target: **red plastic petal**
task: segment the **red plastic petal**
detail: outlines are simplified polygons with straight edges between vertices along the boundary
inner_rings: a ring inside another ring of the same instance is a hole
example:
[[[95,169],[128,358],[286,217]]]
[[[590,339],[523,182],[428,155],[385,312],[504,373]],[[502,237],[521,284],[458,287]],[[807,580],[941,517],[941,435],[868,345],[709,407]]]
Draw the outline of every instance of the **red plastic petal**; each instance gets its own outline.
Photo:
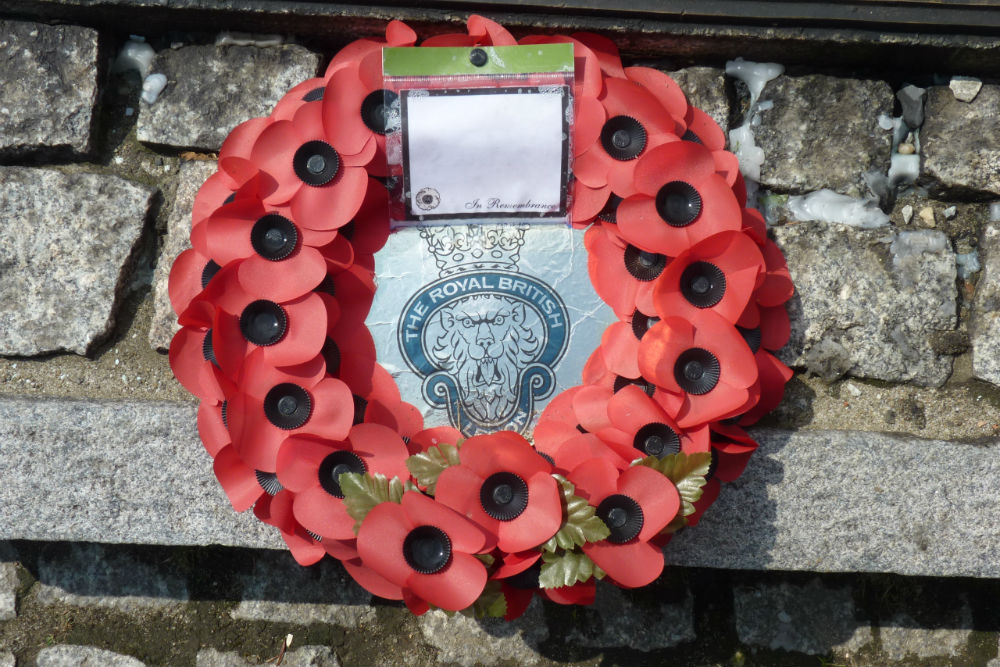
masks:
[[[250,508],[264,492],[257,480],[255,470],[244,463],[232,446],[227,446],[218,452],[213,464],[213,469],[215,474],[236,512],[242,512]]]
[[[623,78],[627,75],[622,67],[619,51],[615,43],[607,37],[594,33],[584,32],[572,33],[572,37],[578,40],[594,52],[600,63],[601,68],[605,76]]]
[[[636,338],[630,324],[623,322],[618,322],[608,327],[602,336],[601,348],[608,368],[616,374],[625,377],[632,378],[640,376],[639,367],[640,340]]]
[[[199,435],[206,450],[214,458],[221,449],[232,442],[230,436],[222,418],[221,406],[209,401],[202,401],[199,405],[197,416],[197,423]]]
[[[326,320],[327,312],[322,299],[316,293],[310,293],[281,305],[287,315],[287,330],[284,336],[278,343],[261,348],[268,363],[280,367],[289,366],[305,362],[318,355],[325,341],[327,326]]]
[[[618,482],[619,493],[626,495],[639,503],[643,513],[643,526],[637,538],[641,541],[647,541],[672,521],[680,509],[681,501],[677,488],[669,479],[659,472],[644,466],[636,465],[623,472]]]
[[[295,493],[299,493],[309,488],[320,485],[318,473],[320,464],[324,458],[338,449],[332,443],[308,436],[291,436],[284,441],[278,452],[276,462],[278,480],[282,486]]]
[[[509,553],[527,550],[542,544],[555,534],[559,529],[562,521],[562,513],[561,496],[558,483],[549,473],[541,472],[527,480],[529,501],[523,513],[511,521],[500,522],[498,530],[499,539],[496,545],[503,551]]]
[[[417,40],[417,34],[410,26],[399,20],[392,20],[387,25],[385,33],[387,45],[395,47],[414,46]]]
[[[353,529],[355,522],[348,513],[344,501],[329,494],[321,486],[315,486],[295,495],[293,509],[295,517],[304,528],[325,538],[331,538],[339,540],[349,540],[355,537]]]
[[[366,516],[359,529],[357,540],[358,551],[363,563],[377,574],[396,585],[404,586],[412,570],[405,560],[402,547],[406,537],[414,525],[401,505],[390,502],[384,502],[374,507]]]
[[[277,121],[265,128],[255,142],[249,158],[276,181],[276,189],[266,198],[269,203],[281,204],[289,200],[302,187],[302,181],[295,175],[292,162],[293,156],[303,142],[292,121]]]
[[[313,400],[313,410],[309,420],[303,428],[309,432],[334,440],[340,441],[346,439],[352,425],[354,414],[354,405],[350,390],[344,382],[333,378],[326,378],[310,390]]]
[[[403,494],[402,506],[406,511],[414,525],[432,525],[447,533],[452,542],[453,550],[457,552],[470,553],[478,553],[484,548],[485,538],[480,528],[443,504],[436,502],[432,499],[417,492],[410,491]]]
[[[220,162],[230,157],[238,157],[246,159],[250,159],[253,147],[262,132],[272,123],[271,119],[263,117],[248,120],[236,126],[227,136],[221,145],[218,156]]]
[[[604,459],[590,459],[571,471],[569,479],[576,487],[576,494],[588,500],[591,504],[596,506],[604,498],[617,492],[617,487],[619,475],[619,470],[608,461]]]
[[[487,581],[487,572],[482,562],[467,553],[453,553],[451,562],[440,572],[433,574],[412,573],[408,580],[408,586],[419,597],[436,606],[446,610],[456,611],[468,607],[479,597]]]
[[[610,388],[595,386],[583,386],[573,397],[573,404],[574,412],[579,424],[585,428],[588,432],[595,433],[612,426],[608,416],[608,403],[614,393]]]
[[[336,177],[328,184],[320,187],[302,186],[291,200],[290,206],[294,219],[303,226],[311,229],[324,230],[338,229],[349,222],[359,210],[368,186],[368,176],[363,168],[342,166]]]
[[[688,102],[679,85],[668,75],[658,70],[647,67],[629,67],[624,69],[624,76],[630,80],[640,84],[657,98],[667,112],[676,120],[683,122],[688,110]]]
[[[359,585],[372,594],[385,599],[396,600],[403,600],[403,592],[401,587],[389,581],[364,565],[360,558],[342,561],[344,568]]]
[[[657,579],[663,571],[664,563],[663,555],[660,549],[645,542],[635,541],[618,545],[606,541],[584,544],[583,551],[619,585],[625,588],[634,588],[648,585]]]
[[[390,478],[397,477],[405,481],[410,477],[406,464],[406,459],[409,455],[409,451],[399,434],[387,427],[376,424],[358,424],[351,428],[349,439],[353,451],[365,461],[366,465],[371,471],[383,474]]]

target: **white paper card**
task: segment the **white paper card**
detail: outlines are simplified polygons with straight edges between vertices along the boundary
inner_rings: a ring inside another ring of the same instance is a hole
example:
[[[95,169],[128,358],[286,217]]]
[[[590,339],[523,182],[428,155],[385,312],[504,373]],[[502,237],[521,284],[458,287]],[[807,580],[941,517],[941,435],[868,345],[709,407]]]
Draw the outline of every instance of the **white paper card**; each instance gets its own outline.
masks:
[[[403,154],[406,201],[411,219],[422,221],[458,222],[476,218],[532,220],[536,222],[564,222],[566,218],[566,194],[568,147],[568,90],[565,85],[515,88],[489,88],[454,90],[411,90],[403,92]]]

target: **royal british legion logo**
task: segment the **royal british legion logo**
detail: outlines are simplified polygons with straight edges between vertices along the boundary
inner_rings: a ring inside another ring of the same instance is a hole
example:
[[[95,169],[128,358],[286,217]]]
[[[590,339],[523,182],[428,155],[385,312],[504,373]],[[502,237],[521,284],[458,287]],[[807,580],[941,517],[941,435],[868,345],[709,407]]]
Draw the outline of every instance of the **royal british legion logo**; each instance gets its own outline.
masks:
[[[398,325],[398,342],[406,363],[423,379],[422,392],[429,405],[447,411],[449,422],[467,436],[500,430],[526,431],[534,415],[536,402],[549,397],[555,386],[555,367],[565,351],[569,337],[569,322],[565,305],[556,292],[542,280],[518,272],[518,263],[527,225],[458,225],[421,228],[420,232],[436,262],[440,278],[420,289],[404,306]]]

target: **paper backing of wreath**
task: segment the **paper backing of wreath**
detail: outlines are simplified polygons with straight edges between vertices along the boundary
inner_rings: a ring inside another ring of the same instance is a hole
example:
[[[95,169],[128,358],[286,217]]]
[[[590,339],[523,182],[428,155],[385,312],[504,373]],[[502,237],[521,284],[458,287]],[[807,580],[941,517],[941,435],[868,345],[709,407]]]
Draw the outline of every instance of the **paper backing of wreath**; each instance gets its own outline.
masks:
[[[742,430],[778,405],[791,371],[773,355],[790,337],[785,303],[794,290],[784,259],[757,211],[746,207],[746,191],[735,155],[725,150],[725,135],[706,113],[693,107],[672,78],[655,69],[623,66],[612,40],[592,33],[515,38],[495,22],[472,15],[466,33],[429,37],[422,47],[462,47],[470,54],[519,45],[571,44],[575,66],[571,76],[571,176],[564,214],[584,236],[592,289],[617,315],[584,367],[580,384],[556,395],[539,416],[530,441],[511,430],[465,437],[449,425],[425,428],[422,414],[402,398],[392,376],[380,365],[365,321],[375,292],[375,254],[390,237],[390,209],[402,201],[391,187],[393,97],[383,74],[383,48],[416,47],[416,32],[397,20],[388,23],[384,39],[358,39],[334,56],[324,75],[293,87],[268,116],[236,126],[219,151],[218,170],[202,185],[193,204],[191,246],[173,264],[168,291],[180,325],[168,355],[176,378],[199,399],[198,430],[222,488],[238,513],[249,510],[279,531],[297,562],[308,566],[329,555],[374,596],[401,601],[416,615],[433,608],[516,619],[536,595],[560,604],[591,604],[597,579],[626,589],[649,585],[664,571],[663,550],[675,532],[695,526],[725,484],[739,477],[758,444]]]

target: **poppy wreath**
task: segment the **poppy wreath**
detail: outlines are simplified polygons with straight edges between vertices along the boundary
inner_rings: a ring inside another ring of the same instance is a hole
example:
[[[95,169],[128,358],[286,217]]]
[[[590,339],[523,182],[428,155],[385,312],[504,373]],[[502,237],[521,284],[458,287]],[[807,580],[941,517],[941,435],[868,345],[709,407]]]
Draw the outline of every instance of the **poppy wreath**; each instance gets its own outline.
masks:
[[[618,317],[585,365],[581,384],[555,396],[539,417],[532,441],[506,431],[466,438],[451,427],[425,428],[419,410],[403,400],[390,374],[377,363],[374,343],[364,323],[375,292],[375,255],[389,235],[381,47],[416,45],[416,33],[400,21],[389,22],[383,39],[356,40],[334,56],[323,77],[308,80],[290,90],[269,115],[235,127],[219,151],[218,170],[201,186],[193,205],[191,245],[172,266],[168,291],[181,326],[168,355],[177,379],[200,400],[197,428],[222,488],[238,513],[247,510],[279,530],[294,558],[305,566],[332,555],[363,588],[382,598],[401,600],[417,615],[433,607],[512,619],[522,614],[535,595],[563,604],[591,604],[597,578],[627,589],[651,584],[664,569],[663,549],[677,530],[695,525],[726,483],[739,477],[757,444],[743,429],[777,406],[792,372],[773,355],[790,337],[785,304],[794,290],[785,262],[758,212],[747,207],[744,182],[722,131],[707,114],[691,105],[671,77],[648,67],[624,67],[611,40],[592,34],[530,36],[519,41],[495,22],[472,15],[467,33],[432,36],[423,46],[482,46],[571,42],[575,52],[572,225],[583,231],[593,289]]]

